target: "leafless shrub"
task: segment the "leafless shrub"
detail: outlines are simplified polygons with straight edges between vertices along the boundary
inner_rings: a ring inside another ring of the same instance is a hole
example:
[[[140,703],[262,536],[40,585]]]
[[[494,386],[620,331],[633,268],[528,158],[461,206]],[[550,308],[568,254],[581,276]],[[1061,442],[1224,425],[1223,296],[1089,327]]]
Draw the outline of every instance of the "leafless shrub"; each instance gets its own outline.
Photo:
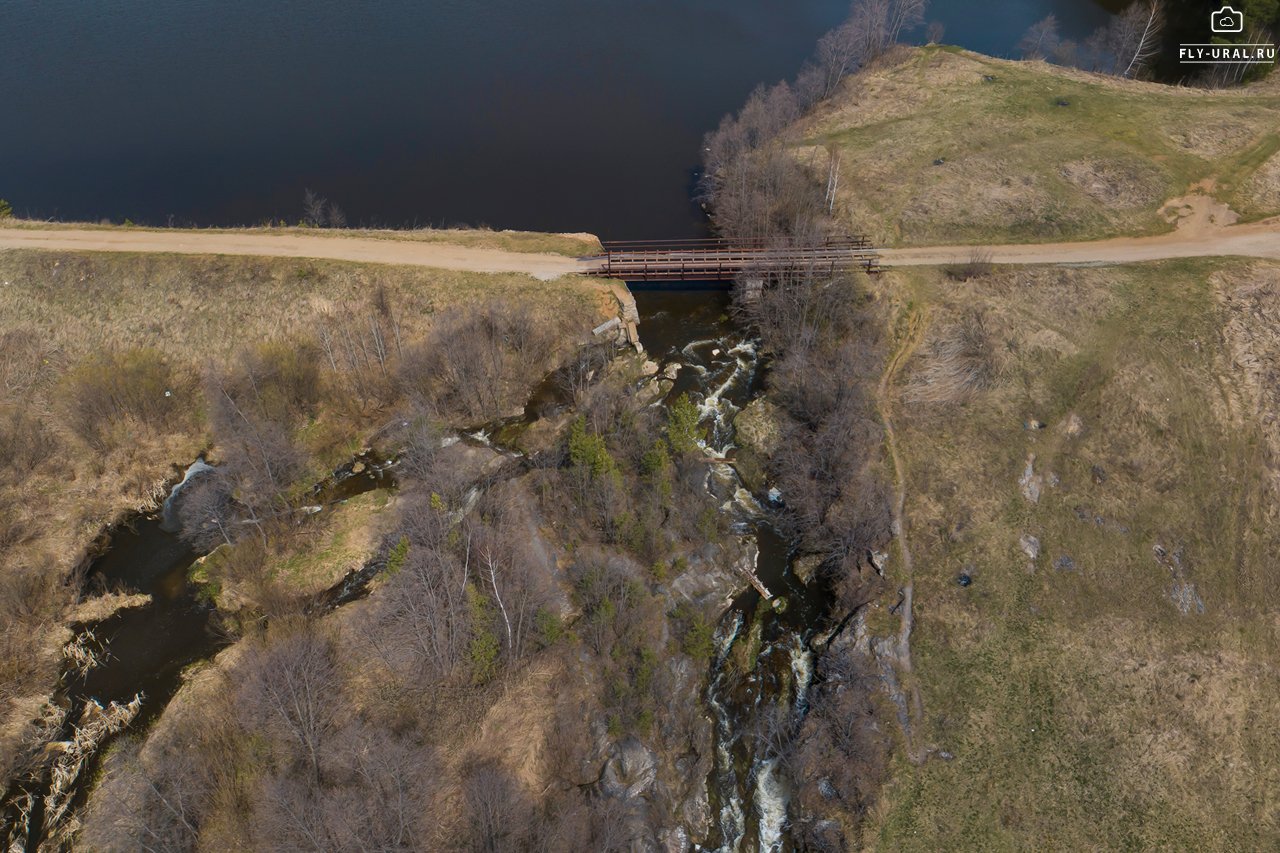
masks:
[[[110,853],[121,853],[132,850],[177,851],[194,849],[197,844],[202,814],[209,808],[205,798],[214,792],[207,787],[208,780],[200,750],[166,750],[159,761],[145,764],[139,756],[140,742],[131,739],[120,744],[107,764],[111,775],[110,796],[92,798],[86,820],[86,829],[80,840],[95,849]]]
[[[62,379],[60,394],[70,428],[95,451],[106,451],[124,441],[131,430],[140,427],[158,431],[170,428],[183,416],[184,407],[190,407],[189,382],[172,368],[160,352],[149,349],[134,349],[121,352],[99,353],[83,362]]]
[[[176,502],[176,514],[180,535],[198,552],[205,553],[222,544],[232,545],[238,538],[236,531],[239,515],[232,493],[234,484],[220,468],[204,473],[198,478],[184,486]]]
[[[252,830],[258,849],[319,850],[416,850],[428,848],[423,818],[430,794],[434,787],[430,774],[435,762],[419,747],[367,726],[346,728],[336,736],[342,741],[334,749],[332,773],[335,779],[320,787],[303,778],[277,774],[264,778],[254,813]]]
[[[416,484],[441,492],[435,481],[441,478],[443,467],[441,454],[444,432],[427,416],[418,413],[409,422],[398,459],[398,476],[402,483],[411,487]]]
[[[580,347],[574,354],[569,362],[555,371],[554,380],[559,390],[570,399],[579,409],[585,404],[590,390],[601,378],[605,369],[614,355],[616,344],[609,343]]]
[[[502,767],[493,762],[488,761],[473,765],[463,784],[465,809],[458,847],[480,853],[497,853],[525,848],[531,823],[531,806],[520,787]]]
[[[18,566],[0,573],[0,699],[6,702],[19,694],[37,679],[50,677],[57,662],[48,656],[32,652],[31,639],[56,619],[70,598],[70,593],[56,578],[54,573],[43,567]]]
[[[0,407],[0,483],[7,479],[20,480],[25,478],[31,470],[47,459],[60,452],[56,435],[49,430],[42,421],[20,407]]]
[[[51,374],[55,354],[52,344],[47,336],[27,327],[0,331],[0,401],[6,398],[19,402],[26,401],[31,390]]]
[[[449,508],[443,500],[433,500],[430,494],[418,493],[406,496],[402,508],[403,528],[409,544],[402,567],[387,579],[366,613],[362,637],[393,683],[401,689],[414,691],[464,683],[467,677],[467,651],[473,636],[467,586],[480,580],[479,560],[468,537],[457,542],[461,555],[456,553],[450,541],[454,526]]]
[[[215,397],[234,404],[236,409],[260,420],[272,422],[288,427],[297,426],[315,414],[321,395],[321,386],[317,348],[312,342],[276,340],[262,343],[241,351],[223,377]]]
[[[985,316],[981,311],[970,311],[956,322],[941,329],[928,343],[921,367],[917,370],[907,394],[908,399],[914,402],[942,404],[964,402],[994,384],[1000,372],[1000,358],[987,327]]]
[[[884,779],[891,742],[878,718],[876,702],[878,676],[874,663],[846,646],[828,652],[820,658],[809,713],[802,727],[791,765],[801,796],[806,802],[827,807],[838,806],[844,814],[861,814],[865,812]],[[810,839],[821,850],[824,846],[819,839]]]
[[[461,416],[475,421],[491,419],[508,413],[521,404],[530,386],[548,371],[556,340],[555,330],[535,319],[527,305],[495,301],[467,311],[451,310],[437,318],[425,342],[408,350],[399,372],[402,386],[421,408],[448,416]]]
[[[8,515],[0,518],[0,554],[13,547],[29,541],[37,535],[34,528],[28,520],[14,515]]]
[[[339,407],[352,408],[358,413],[384,408],[394,402],[398,395],[395,379],[396,369],[404,350],[399,317],[390,295],[384,286],[378,285],[367,304],[346,303],[339,306],[337,311],[322,319],[318,328],[319,345],[330,372],[330,400]]]
[[[283,507],[283,496],[305,468],[306,455],[293,441],[294,430],[316,411],[320,395],[320,381],[315,349],[307,343],[269,342],[242,352],[233,366],[225,371],[211,370],[206,374],[205,387],[215,437],[224,455],[218,474],[239,507],[262,534],[264,524]]]
[[[967,281],[984,278],[991,274],[994,268],[992,261],[993,254],[990,249],[975,246],[970,252],[966,262],[959,264],[953,264],[945,268],[945,274],[950,278],[956,281]]]

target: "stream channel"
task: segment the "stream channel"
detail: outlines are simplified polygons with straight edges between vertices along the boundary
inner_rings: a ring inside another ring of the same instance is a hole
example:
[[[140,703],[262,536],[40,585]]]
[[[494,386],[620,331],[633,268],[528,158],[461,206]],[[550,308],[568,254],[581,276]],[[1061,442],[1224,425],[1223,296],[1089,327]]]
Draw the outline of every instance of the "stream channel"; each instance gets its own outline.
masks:
[[[753,495],[744,488],[733,467],[733,417],[762,392],[766,366],[754,339],[729,319],[730,298],[725,290],[634,290],[641,319],[640,336],[650,358],[663,365],[674,361],[682,366],[668,399],[687,393],[700,403],[707,455],[720,461],[709,466],[708,489],[722,501],[722,510],[730,515],[732,528],[754,554],[754,573],[774,599],[767,603],[754,587],[745,583],[719,621],[704,699],[714,725],[716,755],[708,789],[712,811],[712,828],[704,850],[793,850],[787,834],[789,791],[773,757],[766,754],[757,737],[761,715],[780,703],[799,716],[806,710],[806,695],[813,669],[813,654],[807,643],[826,620],[830,595],[817,583],[806,585],[791,571],[795,550],[768,521],[767,495]],[[739,645],[738,658],[754,662],[744,670],[727,662]]]
[[[641,338],[651,360],[681,366],[668,400],[686,393],[700,404],[709,464],[707,487],[729,515],[732,529],[755,556],[755,573],[780,606],[772,606],[746,581],[718,623],[715,653],[703,697],[716,734],[715,768],[708,783],[713,822],[706,850],[786,850],[787,790],[769,757],[758,753],[755,732],[758,713],[779,701],[802,713],[813,660],[806,643],[827,612],[823,591],[805,586],[790,571],[792,552],[787,542],[768,524],[763,495],[750,495],[733,470],[732,417],[761,392],[764,367],[753,339],[729,320],[729,295],[724,289],[636,290]],[[84,576],[86,596],[110,592],[151,596],[147,604],[122,609],[101,621],[73,626],[98,654],[100,664],[82,673],[68,665],[56,700],[65,717],[54,739],[69,740],[90,702],[107,709],[139,700],[125,734],[144,734],[182,685],[184,669],[216,654],[232,640],[220,630],[218,614],[190,579],[190,570],[199,557],[165,522],[184,484],[206,467],[200,459],[174,484],[163,510],[130,518],[104,534]],[[324,507],[374,489],[395,487],[394,467],[371,455],[354,458],[315,488],[314,505]],[[17,805],[25,800],[31,804],[25,850],[38,850],[43,837],[48,779],[17,782],[6,796],[4,847],[17,838]],[[381,565],[372,562],[316,597],[316,607],[328,610],[360,597]],[[68,796],[71,813],[83,805],[104,754],[117,734],[110,734],[89,751]],[[745,673],[724,663],[734,646],[747,643],[757,664]],[[535,418],[549,407],[542,388],[531,399],[524,417]],[[466,433],[459,439],[487,443],[483,433]]]

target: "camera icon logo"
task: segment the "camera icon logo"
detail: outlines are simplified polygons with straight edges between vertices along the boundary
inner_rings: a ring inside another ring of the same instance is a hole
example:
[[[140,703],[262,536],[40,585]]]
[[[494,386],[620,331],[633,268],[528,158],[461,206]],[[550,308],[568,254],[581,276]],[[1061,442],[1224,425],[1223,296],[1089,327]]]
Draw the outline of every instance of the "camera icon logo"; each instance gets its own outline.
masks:
[[[1243,33],[1244,19],[1243,13],[1228,5],[1224,5],[1220,10],[1211,14],[1211,28],[1214,33]]]

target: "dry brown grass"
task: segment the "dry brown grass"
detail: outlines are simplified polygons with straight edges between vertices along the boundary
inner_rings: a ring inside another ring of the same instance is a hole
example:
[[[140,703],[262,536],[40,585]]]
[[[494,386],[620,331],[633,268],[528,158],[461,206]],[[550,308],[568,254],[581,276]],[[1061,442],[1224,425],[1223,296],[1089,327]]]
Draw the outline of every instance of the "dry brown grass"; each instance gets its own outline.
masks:
[[[1002,356],[988,331],[985,317],[980,311],[966,313],[953,322],[935,328],[925,344],[920,363],[913,371],[913,380],[905,396],[909,401],[942,404],[965,402],[993,385],[1000,373]]]
[[[805,141],[798,150],[802,161],[825,165],[828,145],[839,146],[844,176],[839,203],[857,230],[888,246],[994,242],[1048,242],[1167,231],[1170,225],[1158,214],[1161,204],[1207,178],[1218,178],[1220,196],[1255,217],[1280,211],[1280,202],[1255,192],[1251,206],[1239,190],[1280,143],[1280,99],[1272,88],[1209,92],[1121,80],[1037,63],[999,60],[949,48],[931,47],[902,52],[900,59],[856,75],[803,125]]]
[[[1205,261],[1091,269],[1005,269],[983,280],[957,285],[935,270],[884,276],[885,293],[922,309],[930,324],[926,345],[903,376],[895,424],[907,474],[906,528],[915,560],[916,630],[912,638],[914,671],[924,694],[927,742],[955,757],[915,767],[901,759],[865,840],[887,849],[1115,849],[1264,849],[1279,840],[1280,672],[1273,663],[1280,648],[1280,592],[1272,577],[1280,530],[1276,517],[1275,366],[1280,360],[1280,264]],[[988,341],[1002,355],[1003,369],[980,389],[964,381],[961,327],[977,311]],[[1031,455],[1041,497],[1029,501],[1018,483]],[[1019,543],[1027,533],[1040,541],[1039,559],[1030,561]],[[943,406],[922,389],[962,390]],[[974,578],[969,588],[955,582],[962,571]]]
[[[1280,152],[1269,158],[1249,179],[1243,189],[1247,202],[1244,208],[1265,212],[1280,210]]]

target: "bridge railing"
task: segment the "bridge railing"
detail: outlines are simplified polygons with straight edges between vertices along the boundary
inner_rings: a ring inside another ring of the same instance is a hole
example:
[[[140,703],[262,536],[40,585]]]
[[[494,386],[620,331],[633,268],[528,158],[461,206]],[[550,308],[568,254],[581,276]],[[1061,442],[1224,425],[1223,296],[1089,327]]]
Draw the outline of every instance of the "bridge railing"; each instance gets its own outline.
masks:
[[[851,236],[828,239],[822,243],[791,247],[771,245],[763,241],[707,239],[645,241],[610,241],[603,243],[604,254],[583,259],[597,264],[587,271],[588,275],[636,280],[728,280],[745,271],[758,270],[763,273],[788,269],[811,268],[828,268],[833,271],[862,268],[870,272],[879,271],[878,256],[867,237]]]

